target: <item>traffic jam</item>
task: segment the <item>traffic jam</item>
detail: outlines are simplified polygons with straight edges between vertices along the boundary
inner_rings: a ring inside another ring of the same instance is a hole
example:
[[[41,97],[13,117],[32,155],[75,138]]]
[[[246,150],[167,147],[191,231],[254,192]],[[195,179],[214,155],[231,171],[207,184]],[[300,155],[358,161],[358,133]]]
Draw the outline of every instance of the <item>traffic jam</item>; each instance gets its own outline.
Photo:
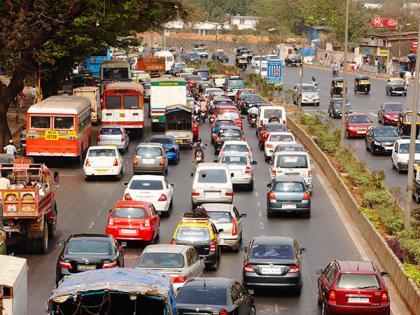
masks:
[[[205,67],[190,66],[191,60],[177,62],[170,51],[158,51],[154,55],[140,56],[133,66],[124,57],[102,62],[99,67],[100,84],[73,88],[73,95],[51,96],[31,106],[27,113],[24,157],[0,165],[1,176],[10,180],[10,186],[1,190],[3,215],[7,222],[8,235],[24,242],[29,253],[46,254],[52,241],[61,246],[54,269],[56,287],[47,303],[48,314],[256,314],[260,311],[254,297],[269,295],[274,291],[281,295],[299,297],[310,270],[302,269],[303,262],[311,250],[283,231],[269,235],[246,232],[245,223],[252,209],[237,206],[240,200],[252,195],[256,186],[265,186],[260,209],[273,225],[284,219],[311,220],[314,192],[318,182],[314,180],[314,161],[287,125],[287,112],[283,106],[269,102],[255,90],[246,86],[244,71],[211,72]],[[342,260],[325,261],[325,268],[316,270],[317,283],[314,304],[318,303],[321,314],[390,314],[390,299],[383,277],[387,275],[369,261]],[[103,207],[110,210],[96,219],[107,223],[102,233],[71,233],[67,239],[54,239],[60,206],[55,199],[62,173],[46,165],[52,160],[70,161],[82,170],[87,186],[105,183],[124,190],[119,199]],[[392,164],[399,171],[406,170],[408,162],[408,140],[400,139],[400,134],[409,134],[410,115],[396,102],[382,105],[377,116],[384,126],[372,127],[368,115],[346,111],[346,137],[366,137],[366,149],[375,154],[392,152]],[[240,278],[212,276],[212,272],[219,270],[226,254],[243,255]],[[319,105],[317,82],[295,85],[293,99],[294,104],[311,103]],[[236,51],[236,59],[262,74],[273,55],[252,57],[249,48]],[[342,116],[342,81],[335,76],[331,88],[331,102],[327,113],[334,119]],[[192,178],[189,194],[180,194],[176,188],[190,184],[167,176],[178,168]],[[127,266],[125,254],[127,248],[137,248],[139,253],[135,266]],[[160,228],[170,221],[175,225],[167,243],[160,239]],[[368,77],[359,77],[354,86],[355,92],[369,93]],[[196,47],[187,57],[208,58],[204,47]],[[188,200],[190,207],[175,210],[175,198]],[[396,78],[387,84],[387,93],[398,93]],[[264,181],[255,179],[256,170],[266,175]],[[385,125],[399,122],[399,130]],[[192,161],[191,165],[180,164],[184,158]],[[181,210],[181,217],[173,212]]]

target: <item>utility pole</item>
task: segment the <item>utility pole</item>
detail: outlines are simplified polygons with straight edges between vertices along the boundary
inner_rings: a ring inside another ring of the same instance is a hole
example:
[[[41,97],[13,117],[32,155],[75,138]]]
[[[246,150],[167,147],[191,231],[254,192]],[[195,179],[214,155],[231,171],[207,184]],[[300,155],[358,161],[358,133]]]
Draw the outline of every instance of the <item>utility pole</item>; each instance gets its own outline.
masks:
[[[303,76],[304,68],[304,42],[302,42],[301,49],[301,56],[300,73],[300,94],[302,95]],[[300,109],[301,106],[301,102],[298,101],[297,104]]]
[[[411,129],[410,138],[409,156],[408,165],[407,188],[406,202],[405,206],[404,217],[404,228],[410,228],[411,224],[412,197],[414,176],[414,160],[416,149],[416,139],[418,104],[419,84],[420,74],[419,76],[420,66],[420,48],[418,43],[417,48],[416,57],[415,76],[415,80],[413,92],[412,113]],[[419,26],[418,37],[417,42],[420,43],[420,18],[419,20]]]
[[[261,77],[262,63],[262,47],[263,33],[261,29],[260,34],[260,54],[259,69],[259,74]]]
[[[342,109],[341,130],[340,139],[342,147],[344,145],[345,135],[345,122],[346,116],[345,118],[346,109],[347,87],[347,82],[348,50],[348,35],[349,13],[349,0],[346,0],[345,17],[345,29],[344,52],[344,58],[343,81],[343,89],[342,94],[343,92],[342,103]]]

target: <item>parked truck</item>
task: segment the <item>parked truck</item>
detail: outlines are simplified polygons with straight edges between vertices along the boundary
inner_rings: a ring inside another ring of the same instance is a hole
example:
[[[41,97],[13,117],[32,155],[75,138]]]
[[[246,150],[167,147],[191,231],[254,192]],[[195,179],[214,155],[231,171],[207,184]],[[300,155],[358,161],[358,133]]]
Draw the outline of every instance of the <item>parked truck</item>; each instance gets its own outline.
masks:
[[[3,229],[6,233],[7,237],[7,243],[12,243],[23,239],[26,243],[28,251],[39,254],[45,254],[48,249],[48,244],[49,238],[53,238],[55,233],[57,221],[57,206],[55,198],[55,193],[53,189],[53,179],[49,169],[45,164],[34,164],[27,160],[17,160],[13,163],[4,163],[0,164],[0,168],[1,176],[8,179],[10,183],[6,189],[0,189],[0,205],[2,210],[1,219],[3,225]],[[54,171],[54,181],[58,183],[58,173]]]
[[[136,68],[136,70],[145,71],[149,73],[151,77],[159,77],[160,75],[165,73],[165,59],[164,57],[152,56],[140,56],[137,61]]]
[[[28,314],[27,303],[27,263],[26,259],[13,256],[0,255],[0,314],[7,315],[24,315]]]
[[[152,128],[154,130],[160,127],[165,128],[165,116],[167,107],[171,105],[187,105],[187,96],[186,83],[184,78],[160,78],[151,80],[150,95],[150,100],[149,113],[151,118]]]
[[[91,102],[91,123],[98,126],[101,120],[101,110],[100,95],[100,91],[99,87],[91,86],[83,86],[85,87],[80,87],[73,89],[73,95],[80,96],[84,96],[89,98]]]

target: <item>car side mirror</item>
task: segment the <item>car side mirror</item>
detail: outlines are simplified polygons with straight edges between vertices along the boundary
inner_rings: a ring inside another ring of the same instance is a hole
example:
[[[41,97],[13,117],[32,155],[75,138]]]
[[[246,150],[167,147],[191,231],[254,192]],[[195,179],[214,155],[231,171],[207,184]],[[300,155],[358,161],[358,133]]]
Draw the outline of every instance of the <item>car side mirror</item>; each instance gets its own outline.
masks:
[[[247,214],[243,213],[239,215],[239,218],[246,218],[247,216]]]
[[[269,188],[271,188],[272,185],[271,182],[269,184],[268,182],[266,186]]]
[[[218,229],[218,233],[220,233],[224,231],[224,229]]]
[[[59,246],[64,246],[65,245],[65,241],[63,240],[59,240],[58,243]]]
[[[300,248],[300,254],[308,252],[307,251],[307,249],[305,248]]]
[[[380,276],[387,277],[389,276],[389,273],[384,271],[383,270],[380,274],[382,275]]]
[[[109,209],[109,213],[113,212],[112,211],[112,209]]]
[[[322,269],[319,269],[315,271],[316,273],[316,274],[320,275],[324,272],[323,271]]]
[[[191,175],[192,178],[194,175],[192,171],[190,175]]]
[[[171,183],[170,186],[175,187],[175,183]]]
[[[215,163],[217,163],[219,161],[216,159],[212,161]]]
[[[234,173],[231,173],[231,177],[234,177]]]
[[[58,185],[59,183],[59,173],[58,171],[54,171],[53,176],[53,183],[54,185]]]
[[[126,186],[128,185],[128,182],[124,182],[123,185]]]
[[[257,160],[256,162],[255,160],[250,163],[253,165],[257,165]]]

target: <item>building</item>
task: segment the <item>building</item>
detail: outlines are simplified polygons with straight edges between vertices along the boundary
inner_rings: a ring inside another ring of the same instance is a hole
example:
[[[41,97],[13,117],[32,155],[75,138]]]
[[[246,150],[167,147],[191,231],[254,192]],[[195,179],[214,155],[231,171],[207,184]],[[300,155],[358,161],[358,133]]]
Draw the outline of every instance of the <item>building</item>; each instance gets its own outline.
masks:
[[[255,16],[242,16],[239,15],[235,16],[230,16],[230,22],[231,26],[235,26],[236,27],[240,30],[249,29],[256,29],[257,25],[259,21],[259,17]]]

